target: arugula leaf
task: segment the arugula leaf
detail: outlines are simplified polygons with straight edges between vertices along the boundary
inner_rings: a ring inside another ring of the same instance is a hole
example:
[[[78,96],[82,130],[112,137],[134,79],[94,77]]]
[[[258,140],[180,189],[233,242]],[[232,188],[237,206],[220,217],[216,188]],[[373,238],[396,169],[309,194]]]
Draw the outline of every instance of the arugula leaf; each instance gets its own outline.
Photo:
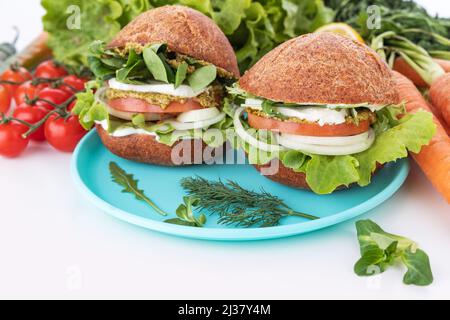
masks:
[[[182,85],[186,78],[188,67],[189,67],[187,63],[185,61],[178,66],[176,75],[175,80],[175,89]]]
[[[217,75],[217,68],[213,65],[209,65],[196,69],[193,73],[188,76],[188,81],[191,88],[195,91],[200,91],[209,85],[216,79]]]
[[[382,273],[390,266],[401,260],[408,269],[403,279],[405,284],[412,284],[422,286],[431,284],[433,280],[429,259],[425,252],[417,248],[417,244],[413,241],[407,238],[385,232],[377,224],[370,220],[361,220],[355,223],[360,247],[361,257],[354,266],[354,272],[360,276],[369,276],[378,273]]]
[[[155,51],[153,47],[148,47],[143,50],[143,56],[146,66],[153,76],[155,80],[158,80],[167,83],[169,83],[169,81],[165,65],[161,59]]]
[[[114,182],[123,187],[122,193],[129,193],[134,195],[137,199],[145,202],[149,205],[159,214],[163,216],[167,216],[167,214],[163,211],[151,200],[144,194],[144,191],[138,188],[138,180],[134,179],[133,175],[127,173],[114,162],[110,162],[109,167],[112,178]]]
[[[193,208],[199,206],[199,199],[191,196],[187,196],[182,198],[184,203],[177,208],[176,212],[177,218],[165,220],[166,223],[169,223],[179,225],[195,227],[203,227],[207,220],[206,216],[203,214],[201,214],[196,218],[193,212]]]

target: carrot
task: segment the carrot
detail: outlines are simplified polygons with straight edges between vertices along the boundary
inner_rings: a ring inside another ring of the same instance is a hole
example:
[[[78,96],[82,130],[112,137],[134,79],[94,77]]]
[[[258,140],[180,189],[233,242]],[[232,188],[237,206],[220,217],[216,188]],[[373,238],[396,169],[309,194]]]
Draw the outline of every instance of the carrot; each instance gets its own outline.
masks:
[[[51,49],[47,45],[48,37],[47,33],[43,32],[21,52],[11,57],[0,66],[0,74],[13,63],[17,63],[22,66],[28,69],[33,68],[41,62],[49,59],[52,57],[52,53]]]
[[[430,89],[429,95],[432,103],[434,107],[436,107],[442,115],[443,119],[445,120],[446,124],[450,126],[450,74],[446,74],[440,77],[435,81],[433,83]]]
[[[423,147],[419,154],[411,154],[417,163],[437,190],[444,196],[448,203],[450,203],[450,139],[438,119],[434,116],[434,121],[437,128],[436,133],[429,145]],[[412,82],[404,76],[397,72],[393,71],[394,78],[396,83],[397,90],[401,101],[406,101],[407,112],[414,113],[420,110],[431,111],[428,104]]]
[[[433,59],[446,71],[444,72],[450,73],[450,62],[449,60],[437,59]]]
[[[393,69],[398,72],[405,76],[413,82],[416,86],[421,88],[425,88],[430,87],[415,70],[402,58],[400,57],[395,60],[394,64]],[[444,72],[450,73],[450,61],[441,59],[432,59],[436,62],[446,71]]]

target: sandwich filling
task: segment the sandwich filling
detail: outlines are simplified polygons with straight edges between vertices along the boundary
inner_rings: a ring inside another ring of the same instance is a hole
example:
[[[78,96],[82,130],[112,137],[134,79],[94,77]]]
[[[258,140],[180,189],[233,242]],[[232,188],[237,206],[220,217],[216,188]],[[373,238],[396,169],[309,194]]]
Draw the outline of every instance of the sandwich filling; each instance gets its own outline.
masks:
[[[419,152],[421,147],[429,143],[435,132],[431,114],[424,112],[407,114],[403,104],[393,105],[374,105],[364,102],[354,105],[343,104],[335,105],[311,103],[292,104],[275,101],[255,96],[236,85],[227,89],[234,99],[233,123],[237,136],[234,142],[235,147],[242,149],[247,153],[251,164],[266,165],[275,159],[279,159],[283,165],[297,173],[306,174],[306,181],[313,191],[319,194],[328,194],[340,187],[356,183],[364,187],[370,183],[372,174],[378,166],[407,157],[408,151]]]
[[[171,52],[165,44],[152,44],[138,49],[127,45],[128,51],[109,50],[103,42],[94,42],[90,49],[89,65],[97,79],[93,90],[79,94],[74,112],[80,116],[80,122],[87,129],[96,124],[101,126],[112,136],[120,137],[136,134],[148,134],[156,137],[158,142],[171,146],[180,140],[202,137],[204,132],[212,128],[223,131],[230,127],[232,122],[222,110],[225,87],[231,81],[226,73],[211,64]],[[213,141],[203,139],[210,146],[222,145],[224,141]]]

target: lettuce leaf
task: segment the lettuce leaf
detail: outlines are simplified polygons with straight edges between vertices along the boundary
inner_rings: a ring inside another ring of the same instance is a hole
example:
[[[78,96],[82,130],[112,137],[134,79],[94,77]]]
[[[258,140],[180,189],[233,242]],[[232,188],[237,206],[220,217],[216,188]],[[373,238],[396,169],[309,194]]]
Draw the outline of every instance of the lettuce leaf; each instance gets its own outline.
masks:
[[[59,61],[73,65],[87,65],[87,60],[89,44],[96,39],[101,39],[105,41],[111,40],[121,29],[124,25],[119,22],[124,13],[124,5],[122,1],[110,0],[93,0],[89,1],[79,0],[42,0],[41,3],[46,11],[43,21],[44,29],[50,34],[48,44],[53,51],[54,57]],[[133,15],[128,14],[130,18]]]
[[[354,156],[360,164],[358,169],[360,177],[358,184],[364,187],[370,183],[372,173],[375,171],[377,163],[383,164],[403,158],[408,157],[408,151],[415,153],[420,152],[422,146],[427,145],[436,132],[436,127],[432,119],[432,115],[428,112],[420,111],[414,114],[405,116],[398,125],[380,134],[371,148],[366,151]]]

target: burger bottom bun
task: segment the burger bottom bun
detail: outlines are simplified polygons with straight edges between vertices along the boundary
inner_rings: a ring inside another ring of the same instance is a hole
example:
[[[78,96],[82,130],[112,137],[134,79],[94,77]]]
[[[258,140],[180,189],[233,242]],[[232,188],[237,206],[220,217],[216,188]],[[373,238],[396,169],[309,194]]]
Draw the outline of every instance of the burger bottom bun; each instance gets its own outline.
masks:
[[[261,174],[267,178],[279,183],[292,187],[296,188],[301,189],[311,190],[306,180],[306,173],[296,172],[291,169],[284,166],[280,160],[274,159],[271,164],[263,165],[264,166],[254,165],[254,166]],[[341,186],[336,189],[336,191],[349,189],[357,183],[346,186]],[[384,166],[378,165],[373,175],[380,169]],[[274,175],[270,171],[275,170]],[[275,165],[274,161],[279,162]],[[271,167],[275,169],[273,169],[267,170]],[[276,169],[278,165],[278,171]],[[266,173],[269,172],[269,174]]]
[[[108,134],[101,126],[97,125],[96,128],[101,140],[107,149],[114,154],[122,158],[138,162],[166,166],[178,166],[208,163],[212,164],[219,157],[223,154],[223,147],[213,148],[205,144],[201,139],[192,140],[181,140],[173,145],[172,147],[159,143],[154,136],[148,135],[138,134],[122,137],[114,137]]]

